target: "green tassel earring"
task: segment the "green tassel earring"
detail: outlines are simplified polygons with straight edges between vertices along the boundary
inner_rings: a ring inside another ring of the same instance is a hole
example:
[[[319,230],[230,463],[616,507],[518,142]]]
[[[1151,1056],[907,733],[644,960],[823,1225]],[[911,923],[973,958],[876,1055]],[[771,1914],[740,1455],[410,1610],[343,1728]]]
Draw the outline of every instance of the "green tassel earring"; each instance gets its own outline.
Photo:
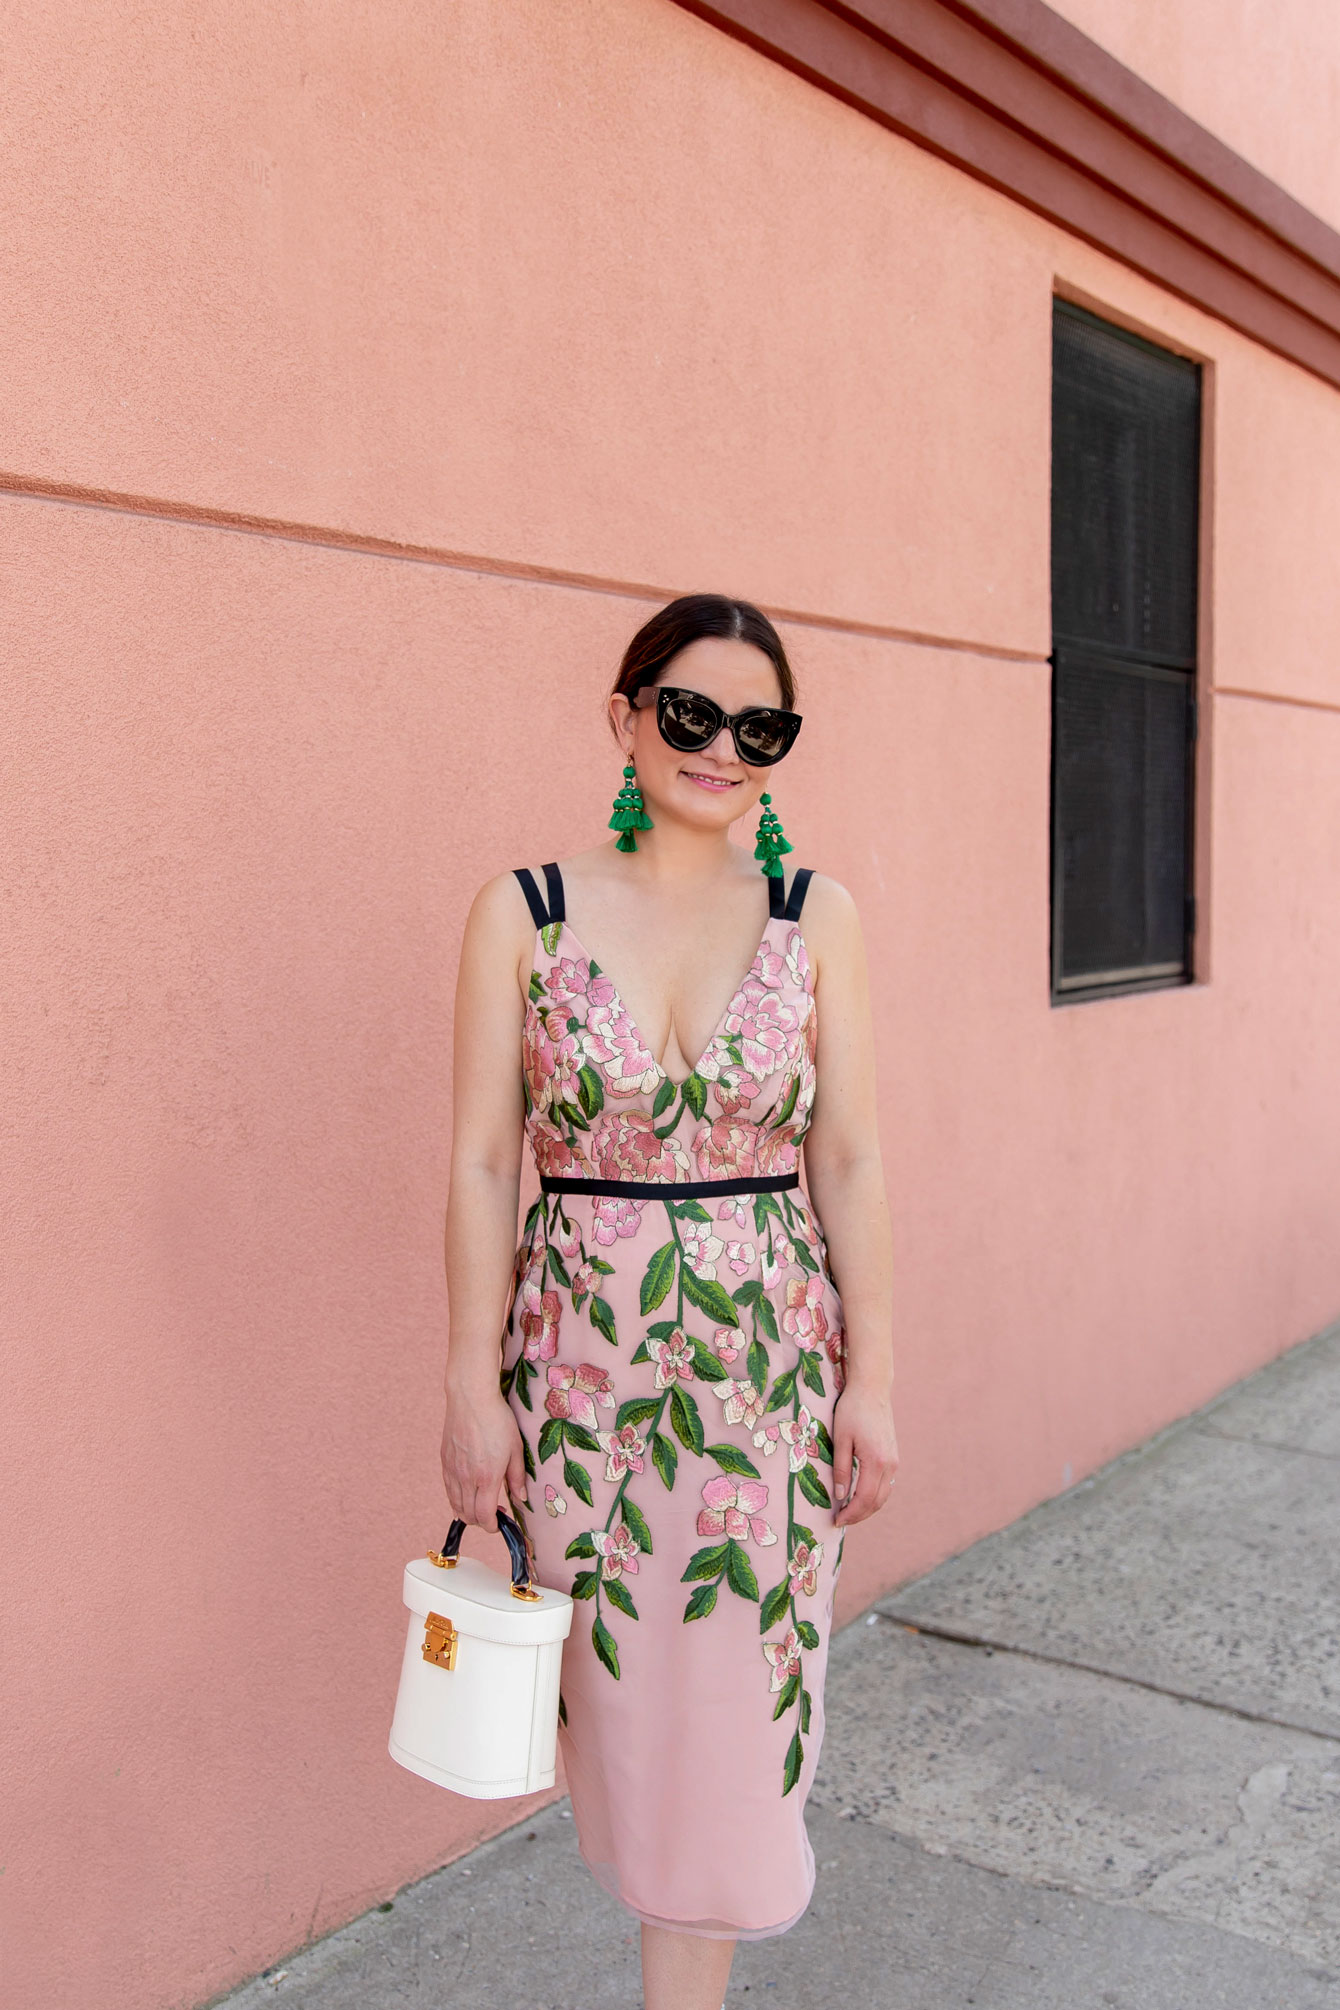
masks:
[[[771,806],[771,796],[764,792],[759,799],[762,811],[759,823],[754,858],[761,862],[764,875],[770,877],[783,877],[781,858],[783,854],[791,852],[793,848],[785,838],[781,823]]]
[[[646,812],[641,792],[636,780],[636,770],[630,762],[623,770],[624,782],[615,800],[608,827],[619,832],[615,849],[631,853],[637,850],[636,831],[653,829],[652,821]]]

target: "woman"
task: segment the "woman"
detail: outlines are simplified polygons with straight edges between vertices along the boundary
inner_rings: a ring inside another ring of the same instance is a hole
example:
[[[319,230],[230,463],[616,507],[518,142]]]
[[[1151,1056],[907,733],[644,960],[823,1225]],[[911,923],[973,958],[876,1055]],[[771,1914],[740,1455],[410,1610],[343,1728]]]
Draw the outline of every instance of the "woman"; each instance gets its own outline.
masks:
[[[785,1932],[809,1904],[815,1867],[802,1816],[822,1740],[824,1674],[844,1531],[885,1504],[898,1460],[892,1416],[890,1235],[874,1109],[874,1050],[862,942],[851,898],[835,881],[780,865],[788,846],[765,789],[799,729],[791,670],[773,625],[749,604],[700,594],[667,605],[633,637],[607,705],[627,765],[611,823],[621,836],[556,866],[500,874],[476,897],[464,935],[457,1002],[455,1131],[446,1243],[451,1327],[442,1469],[453,1514],[492,1529],[498,1506],[524,1507],[539,1580],[579,1600],[564,1652],[560,1740],[582,1855],[600,1883],[641,1920],[646,2010],[720,2010],[736,1940]],[[543,1185],[514,1256],[523,1124]],[[755,856],[729,842],[730,825],[762,804]],[[811,1206],[797,1187],[801,1140]]]

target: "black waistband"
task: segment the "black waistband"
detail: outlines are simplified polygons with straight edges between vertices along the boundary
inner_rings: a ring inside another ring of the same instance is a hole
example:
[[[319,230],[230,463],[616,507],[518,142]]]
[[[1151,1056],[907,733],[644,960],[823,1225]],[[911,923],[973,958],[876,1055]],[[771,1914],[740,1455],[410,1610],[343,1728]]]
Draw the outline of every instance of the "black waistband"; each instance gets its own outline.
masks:
[[[617,1198],[675,1200],[702,1199],[715,1195],[751,1194],[795,1189],[799,1184],[799,1175],[794,1172],[787,1175],[693,1182],[653,1182],[541,1176],[541,1192],[580,1194]]]

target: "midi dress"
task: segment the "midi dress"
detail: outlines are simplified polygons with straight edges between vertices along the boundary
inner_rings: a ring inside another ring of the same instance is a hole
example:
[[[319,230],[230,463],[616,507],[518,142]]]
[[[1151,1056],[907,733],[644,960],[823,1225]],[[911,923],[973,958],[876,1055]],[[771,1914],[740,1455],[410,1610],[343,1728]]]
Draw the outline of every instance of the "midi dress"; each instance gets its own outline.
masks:
[[[558,866],[544,866],[545,896],[530,871],[517,870],[537,927],[521,1057],[528,1135],[542,1187],[523,1229],[503,1339],[500,1382],[523,1436],[528,1498],[514,1503],[532,1549],[536,1578],[577,1600],[562,1659],[559,1737],[580,1852],[597,1881],[636,1917],[655,1926],[716,1937],[761,1938],[787,1931],[807,1909],[816,1867],[803,1816],[824,1732],[824,1677],[845,1531],[834,1528],[831,1427],[846,1362],[843,1315],[821,1228],[798,1183],[799,1155],[816,1094],[816,1000],[800,922],[810,871],[769,880],[770,914],[755,956],[689,1077],[675,1082],[654,1059],[614,984],[569,927]]]

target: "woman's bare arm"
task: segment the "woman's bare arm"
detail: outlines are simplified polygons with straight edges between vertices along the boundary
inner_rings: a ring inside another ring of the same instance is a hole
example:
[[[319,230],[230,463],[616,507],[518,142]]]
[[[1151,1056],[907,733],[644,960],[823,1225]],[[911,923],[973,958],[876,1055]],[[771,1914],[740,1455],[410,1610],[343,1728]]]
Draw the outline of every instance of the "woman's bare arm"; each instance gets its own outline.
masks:
[[[805,933],[815,967],[818,1022],[817,1095],[804,1150],[807,1185],[822,1225],[842,1301],[847,1335],[846,1381],[834,1414],[834,1478],[841,1526],[862,1520],[884,1504],[899,1461],[892,1412],[892,1240],[875,1106],[875,1047],[864,944],[854,904],[844,887],[816,875],[807,898]],[[853,1452],[860,1470],[855,1489],[851,1489]]]
[[[532,938],[522,894],[510,873],[487,883],[471,907],[462,942],[455,1008],[453,1142],[444,1247],[451,1323],[445,1378],[446,1412],[442,1444],[443,1479],[453,1513],[470,1522],[493,1528],[496,1508],[526,1494],[524,1459],[519,1429],[499,1385],[502,1331],[515,1257],[524,1109],[520,1061],[524,1006],[520,977]]]

